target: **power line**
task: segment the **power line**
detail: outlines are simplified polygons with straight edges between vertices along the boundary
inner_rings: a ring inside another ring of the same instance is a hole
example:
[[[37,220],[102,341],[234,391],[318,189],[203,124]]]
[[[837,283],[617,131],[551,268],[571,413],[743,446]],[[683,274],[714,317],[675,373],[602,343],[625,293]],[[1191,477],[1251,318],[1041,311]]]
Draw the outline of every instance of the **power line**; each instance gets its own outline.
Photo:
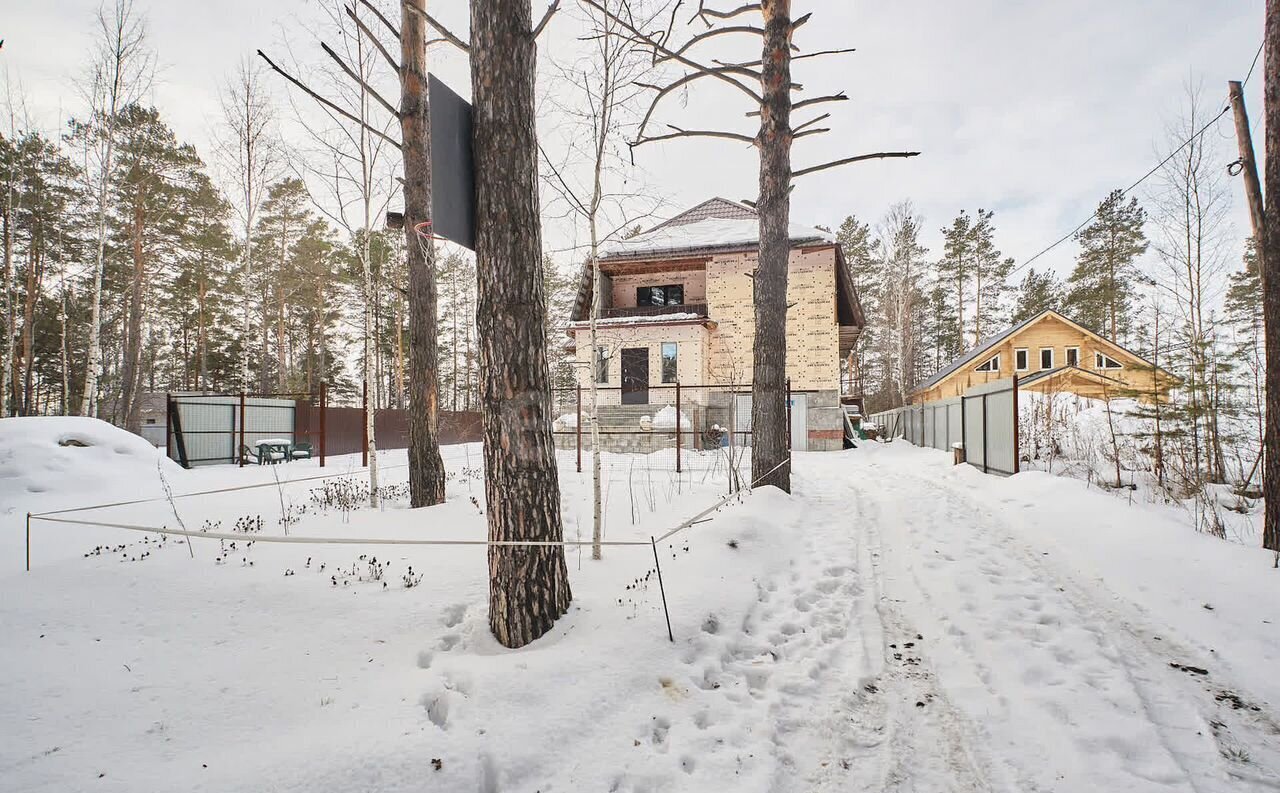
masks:
[[[1123,197],[1159,170],[1179,153],[1201,136],[1230,110],[1229,103],[1221,111],[1157,164],[1132,184],[1120,192]],[[1098,210],[1095,211],[1068,233],[1037,253],[1010,272],[1006,278],[1010,278],[1059,245],[1070,239],[1096,217]],[[1247,83],[1253,72],[1263,48],[1260,44],[1242,85]]]

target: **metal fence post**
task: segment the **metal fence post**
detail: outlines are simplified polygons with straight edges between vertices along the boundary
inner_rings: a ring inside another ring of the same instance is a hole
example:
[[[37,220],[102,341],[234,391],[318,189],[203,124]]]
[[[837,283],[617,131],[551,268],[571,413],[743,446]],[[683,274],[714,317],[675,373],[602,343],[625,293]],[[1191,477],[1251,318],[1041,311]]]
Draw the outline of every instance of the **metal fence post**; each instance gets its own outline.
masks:
[[[675,385],[675,404],[676,408],[675,431],[675,441],[676,471],[678,475],[682,472],[681,457],[681,442],[682,438],[681,433],[682,414],[681,407],[681,386],[678,379]]]
[[[580,382],[576,387],[576,419],[575,426],[577,463],[576,464],[577,472],[581,474],[582,468],[582,432],[581,428],[582,420],[582,390]]]
[[[172,396],[170,392],[166,392],[166,408],[165,412],[166,428],[166,444],[165,442],[166,457],[170,457],[171,453],[172,424],[170,420],[171,410]]]
[[[1012,410],[1013,432],[1013,473],[1017,474],[1020,470],[1019,410],[1018,399],[1018,377],[1016,373],[1013,376],[1012,400],[1013,406]]]
[[[320,436],[319,443],[320,465],[321,468],[325,467],[326,455],[326,425],[327,403],[327,383],[323,381],[320,383],[319,410],[319,428]]]
[[[368,467],[368,385],[367,380],[362,382],[362,445],[361,449],[362,453],[362,467]]]
[[[988,473],[988,443],[987,420],[987,393],[981,394],[982,404],[981,422],[982,426],[983,472]]]
[[[245,466],[245,431],[246,409],[246,395],[243,390],[239,395],[239,447],[236,451],[239,461],[240,468]]]
[[[793,442],[792,435],[793,431],[792,424],[792,400],[791,379],[788,377],[786,382],[787,390],[786,412],[787,424],[787,451],[791,451]]]

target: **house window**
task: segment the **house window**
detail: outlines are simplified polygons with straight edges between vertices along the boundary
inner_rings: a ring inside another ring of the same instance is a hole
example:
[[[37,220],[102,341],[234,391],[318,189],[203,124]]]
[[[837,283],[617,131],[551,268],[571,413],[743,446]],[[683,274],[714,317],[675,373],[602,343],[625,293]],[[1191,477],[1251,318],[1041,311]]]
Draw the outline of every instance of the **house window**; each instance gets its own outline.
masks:
[[[984,372],[995,372],[999,371],[1000,365],[1000,355],[998,354],[976,367],[975,371]]]
[[[1075,367],[1079,366],[1079,347],[1068,347],[1066,350],[1066,365],[1069,366]]]
[[[1029,351],[1024,348],[1015,350],[1015,367],[1017,371],[1026,371],[1028,368]]]
[[[677,381],[678,369],[678,346],[676,342],[664,342],[661,346],[661,361],[662,383],[674,383]]]
[[[1099,352],[1095,352],[1095,366],[1099,369],[1118,369],[1123,368],[1121,363]]]
[[[662,285],[638,287],[636,291],[637,298],[636,303],[637,307],[654,306],[669,306],[680,305],[684,303],[683,284]]]
[[[1054,352],[1053,348],[1041,348],[1040,353],[1040,367],[1042,370],[1054,368]]]
[[[596,352],[595,370],[596,372],[596,382],[599,384],[607,384],[609,379],[609,354],[607,348],[603,347],[597,347]]]

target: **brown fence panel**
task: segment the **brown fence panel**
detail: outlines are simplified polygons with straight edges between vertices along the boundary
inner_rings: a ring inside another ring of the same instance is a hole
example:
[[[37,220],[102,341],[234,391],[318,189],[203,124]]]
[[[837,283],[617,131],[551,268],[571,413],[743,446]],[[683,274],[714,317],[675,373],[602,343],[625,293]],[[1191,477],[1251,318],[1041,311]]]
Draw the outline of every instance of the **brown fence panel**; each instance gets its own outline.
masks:
[[[363,437],[363,410],[358,407],[328,407],[326,418],[326,455],[360,454]],[[439,415],[439,444],[480,442],[482,434],[482,415],[476,411],[442,411]],[[407,448],[409,444],[409,412],[402,409],[382,409],[375,413],[376,446],[380,449],[396,449]],[[319,408],[298,404],[299,433],[313,428],[317,445],[319,437]]]

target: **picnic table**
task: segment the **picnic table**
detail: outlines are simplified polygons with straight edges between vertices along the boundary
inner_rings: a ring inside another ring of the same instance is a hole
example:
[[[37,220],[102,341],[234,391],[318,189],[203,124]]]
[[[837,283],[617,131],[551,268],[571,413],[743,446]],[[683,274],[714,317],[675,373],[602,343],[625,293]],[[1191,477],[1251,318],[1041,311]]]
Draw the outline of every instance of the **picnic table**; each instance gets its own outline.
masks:
[[[279,438],[267,438],[258,440],[253,444],[257,447],[260,464],[273,464],[291,459],[291,449],[292,443],[289,439]]]

